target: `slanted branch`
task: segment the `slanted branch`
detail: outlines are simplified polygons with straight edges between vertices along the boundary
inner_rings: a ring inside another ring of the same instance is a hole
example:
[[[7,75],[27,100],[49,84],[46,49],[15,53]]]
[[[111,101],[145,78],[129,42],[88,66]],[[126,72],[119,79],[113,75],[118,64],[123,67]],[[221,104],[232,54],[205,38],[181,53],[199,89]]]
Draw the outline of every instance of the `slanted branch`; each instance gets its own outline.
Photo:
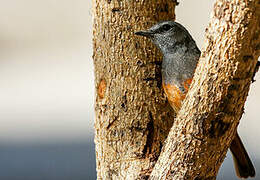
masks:
[[[260,0],[254,0],[234,1],[228,0],[217,0],[215,4],[210,23],[206,31],[206,39],[204,48],[189,91],[181,109],[171,129],[159,158],[149,179],[215,179],[220,166],[233,139],[240,119],[243,113],[245,103],[259,54],[260,37],[260,19],[259,15],[260,9]]]

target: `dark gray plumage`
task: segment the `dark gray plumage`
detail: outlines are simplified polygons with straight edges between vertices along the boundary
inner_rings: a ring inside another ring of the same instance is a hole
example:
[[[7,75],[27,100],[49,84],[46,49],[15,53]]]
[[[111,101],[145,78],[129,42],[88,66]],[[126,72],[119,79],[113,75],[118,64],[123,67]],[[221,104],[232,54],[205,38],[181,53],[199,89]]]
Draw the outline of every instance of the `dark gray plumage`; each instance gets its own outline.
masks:
[[[187,30],[180,24],[176,22],[170,21],[162,21],[152,27],[146,31],[140,31],[135,33],[138,35],[142,35],[151,38],[154,43],[161,51],[163,55],[162,70],[162,78],[165,83],[173,83],[179,87],[183,91],[184,91],[182,82],[188,79],[192,78],[200,56],[200,51],[197,46],[195,42]]]

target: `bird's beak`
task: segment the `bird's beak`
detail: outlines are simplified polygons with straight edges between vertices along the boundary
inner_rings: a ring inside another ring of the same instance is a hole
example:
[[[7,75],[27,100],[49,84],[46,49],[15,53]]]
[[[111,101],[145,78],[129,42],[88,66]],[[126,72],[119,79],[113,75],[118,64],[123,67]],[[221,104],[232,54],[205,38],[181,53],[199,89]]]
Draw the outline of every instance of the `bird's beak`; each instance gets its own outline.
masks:
[[[149,31],[139,31],[134,33],[137,35],[143,36],[151,38],[154,34],[153,32]]]

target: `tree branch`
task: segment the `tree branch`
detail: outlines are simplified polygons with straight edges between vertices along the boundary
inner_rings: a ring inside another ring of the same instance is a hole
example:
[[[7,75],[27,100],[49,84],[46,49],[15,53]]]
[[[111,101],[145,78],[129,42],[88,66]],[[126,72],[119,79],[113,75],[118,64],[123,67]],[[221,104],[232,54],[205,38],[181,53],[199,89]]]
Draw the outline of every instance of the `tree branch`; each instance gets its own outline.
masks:
[[[151,174],[150,179],[215,179],[220,166],[225,158],[226,153],[235,134],[240,119],[243,113],[244,104],[248,93],[250,84],[259,55],[260,47],[260,0],[243,0],[239,1],[225,0],[217,0],[215,3],[211,21],[206,31],[206,37],[205,46],[193,79],[193,82],[181,109],[168,136],[159,158]]]

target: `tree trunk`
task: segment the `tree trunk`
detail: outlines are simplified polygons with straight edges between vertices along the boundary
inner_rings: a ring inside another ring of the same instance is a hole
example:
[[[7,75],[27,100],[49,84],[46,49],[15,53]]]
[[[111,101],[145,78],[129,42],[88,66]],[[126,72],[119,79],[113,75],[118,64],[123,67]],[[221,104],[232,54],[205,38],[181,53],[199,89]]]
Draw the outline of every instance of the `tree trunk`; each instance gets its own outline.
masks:
[[[96,132],[95,141],[96,145],[97,173],[98,179],[147,179],[152,171],[151,179],[215,179],[219,168],[225,156],[243,112],[244,105],[257,59],[260,53],[260,43],[259,0],[243,0],[239,1],[225,0],[218,0],[215,5],[212,19],[206,33],[206,44],[192,83],[191,89],[188,93],[186,99],[172,128],[174,114],[162,93],[160,69],[161,56],[151,42],[135,36],[134,31],[147,28],[161,20],[175,20],[174,9],[177,2],[164,0],[136,1],[129,1],[95,0],[94,5],[94,36],[93,45],[94,53],[96,100],[95,110],[96,114],[95,126]],[[160,152],[163,145],[164,147],[160,156]]]
[[[162,179],[215,179],[220,166],[225,158],[227,150],[235,134],[240,119],[242,115],[245,101],[248,94],[249,88],[260,51],[260,0],[242,0],[238,1],[226,0],[217,0],[214,7],[213,16],[209,25],[206,31],[206,43],[192,82],[191,88],[173,125],[168,136],[161,154],[154,168],[150,178],[155,180]]]
[[[95,128],[96,132],[95,139],[96,146],[97,176],[98,179],[126,179],[147,178],[159,156],[162,145],[167,136],[173,121],[174,113],[168,104],[163,94],[161,86],[161,76],[160,72],[161,56],[156,48],[149,42],[141,38],[137,38],[134,34],[135,31],[147,28],[161,20],[175,20],[175,1],[161,0],[138,1],[116,0],[93,0],[94,17],[93,34],[94,34],[93,45],[94,52],[93,56],[95,71],[96,102],[95,107]]]

